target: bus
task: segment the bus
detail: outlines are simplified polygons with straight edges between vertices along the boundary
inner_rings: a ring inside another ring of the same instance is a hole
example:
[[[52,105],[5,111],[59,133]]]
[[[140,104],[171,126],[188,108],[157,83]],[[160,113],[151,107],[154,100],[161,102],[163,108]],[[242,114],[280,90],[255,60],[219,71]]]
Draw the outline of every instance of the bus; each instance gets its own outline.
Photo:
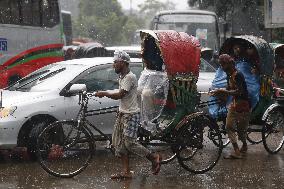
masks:
[[[3,88],[11,84],[37,69],[38,69],[48,64],[64,60],[63,59],[63,55],[62,48],[64,44],[64,39],[63,28],[61,23],[60,6],[58,0],[0,0],[0,88]]]
[[[217,16],[214,12],[207,11],[201,10],[170,10],[168,11],[162,11],[156,14],[154,18],[151,23],[151,29],[156,30],[174,30],[180,32],[185,32],[190,35],[192,35],[198,38],[203,49],[204,48],[208,48],[214,51],[218,51],[220,47],[220,38],[218,21]]]

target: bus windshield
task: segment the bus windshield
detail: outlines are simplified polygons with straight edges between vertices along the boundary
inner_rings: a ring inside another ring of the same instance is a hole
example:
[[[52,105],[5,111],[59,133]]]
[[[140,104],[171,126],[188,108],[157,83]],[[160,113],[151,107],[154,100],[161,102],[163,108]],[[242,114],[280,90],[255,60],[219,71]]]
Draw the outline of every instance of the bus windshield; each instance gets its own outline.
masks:
[[[167,14],[165,15],[161,15],[158,20],[156,24],[156,29],[161,30],[174,30],[180,32],[185,32],[190,35],[196,36],[199,40],[201,44],[202,47],[207,47],[216,50],[218,49],[218,33],[216,19],[213,15],[191,14]]]

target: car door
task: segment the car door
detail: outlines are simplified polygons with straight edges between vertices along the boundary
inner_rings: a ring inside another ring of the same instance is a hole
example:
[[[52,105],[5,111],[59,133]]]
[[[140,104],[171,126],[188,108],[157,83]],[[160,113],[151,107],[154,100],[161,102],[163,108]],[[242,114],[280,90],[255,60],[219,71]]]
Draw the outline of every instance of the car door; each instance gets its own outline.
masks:
[[[79,76],[71,82],[74,84],[86,84],[87,90],[88,92],[103,91],[108,90],[112,91],[116,91],[119,87],[118,86],[118,75],[114,71],[111,64],[106,64],[97,66],[86,71]],[[107,134],[112,134],[113,127],[115,120],[115,112],[90,116],[87,119],[98,128],[102,131]],[[113,100],[107,97],[102,98],[93,97],[89,99],[88,110],[97,110],[101,108],[105,108],[113,106],[118,106],[118,100]],[[142,63],[134,64],[134,63],[130,65],[132,71],[139,76],[142,70]],[[78,111],[77,107],[76,109],[72,109],[68,110],[69,114],[75,116]],[[69,99],[66,101],[78,101],[78,96],[73,97],[65,97]],[[115,108],[110,110],[116,110]],[[100,111],[103,112],[105,111]]]

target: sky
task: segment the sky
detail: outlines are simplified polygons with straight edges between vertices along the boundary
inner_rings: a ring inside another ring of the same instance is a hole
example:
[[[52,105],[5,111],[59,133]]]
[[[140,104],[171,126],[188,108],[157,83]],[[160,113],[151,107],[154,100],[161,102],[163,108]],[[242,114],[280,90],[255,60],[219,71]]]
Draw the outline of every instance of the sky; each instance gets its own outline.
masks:
[[[175,5],[176,3],[176,9],[187,9],[188,7],[187,0],[158,0],[162,2],[167,2],[169,1],[174,3]],[[123,9],[130,9],[130,2],[131,0],[118,0],[121,4]],[[146,0],[132,0],[132,7],[134,9],[138,9],[138,5],[144,2]]]

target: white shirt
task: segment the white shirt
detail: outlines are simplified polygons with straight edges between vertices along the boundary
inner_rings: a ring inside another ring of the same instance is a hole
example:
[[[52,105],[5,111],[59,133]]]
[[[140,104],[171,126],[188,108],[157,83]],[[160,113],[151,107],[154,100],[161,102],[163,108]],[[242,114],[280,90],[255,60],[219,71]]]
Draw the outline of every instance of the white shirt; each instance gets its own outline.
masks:
[[[135,74],[134,74],[130,71],[129,73],[122,78],[119,78],[119,87],[120,91],[122,89],[128,92],[122,99],[120,99],[119,107],[119,111],[123,113],[136,113],[140,111],[137,100],[137,79]]]

